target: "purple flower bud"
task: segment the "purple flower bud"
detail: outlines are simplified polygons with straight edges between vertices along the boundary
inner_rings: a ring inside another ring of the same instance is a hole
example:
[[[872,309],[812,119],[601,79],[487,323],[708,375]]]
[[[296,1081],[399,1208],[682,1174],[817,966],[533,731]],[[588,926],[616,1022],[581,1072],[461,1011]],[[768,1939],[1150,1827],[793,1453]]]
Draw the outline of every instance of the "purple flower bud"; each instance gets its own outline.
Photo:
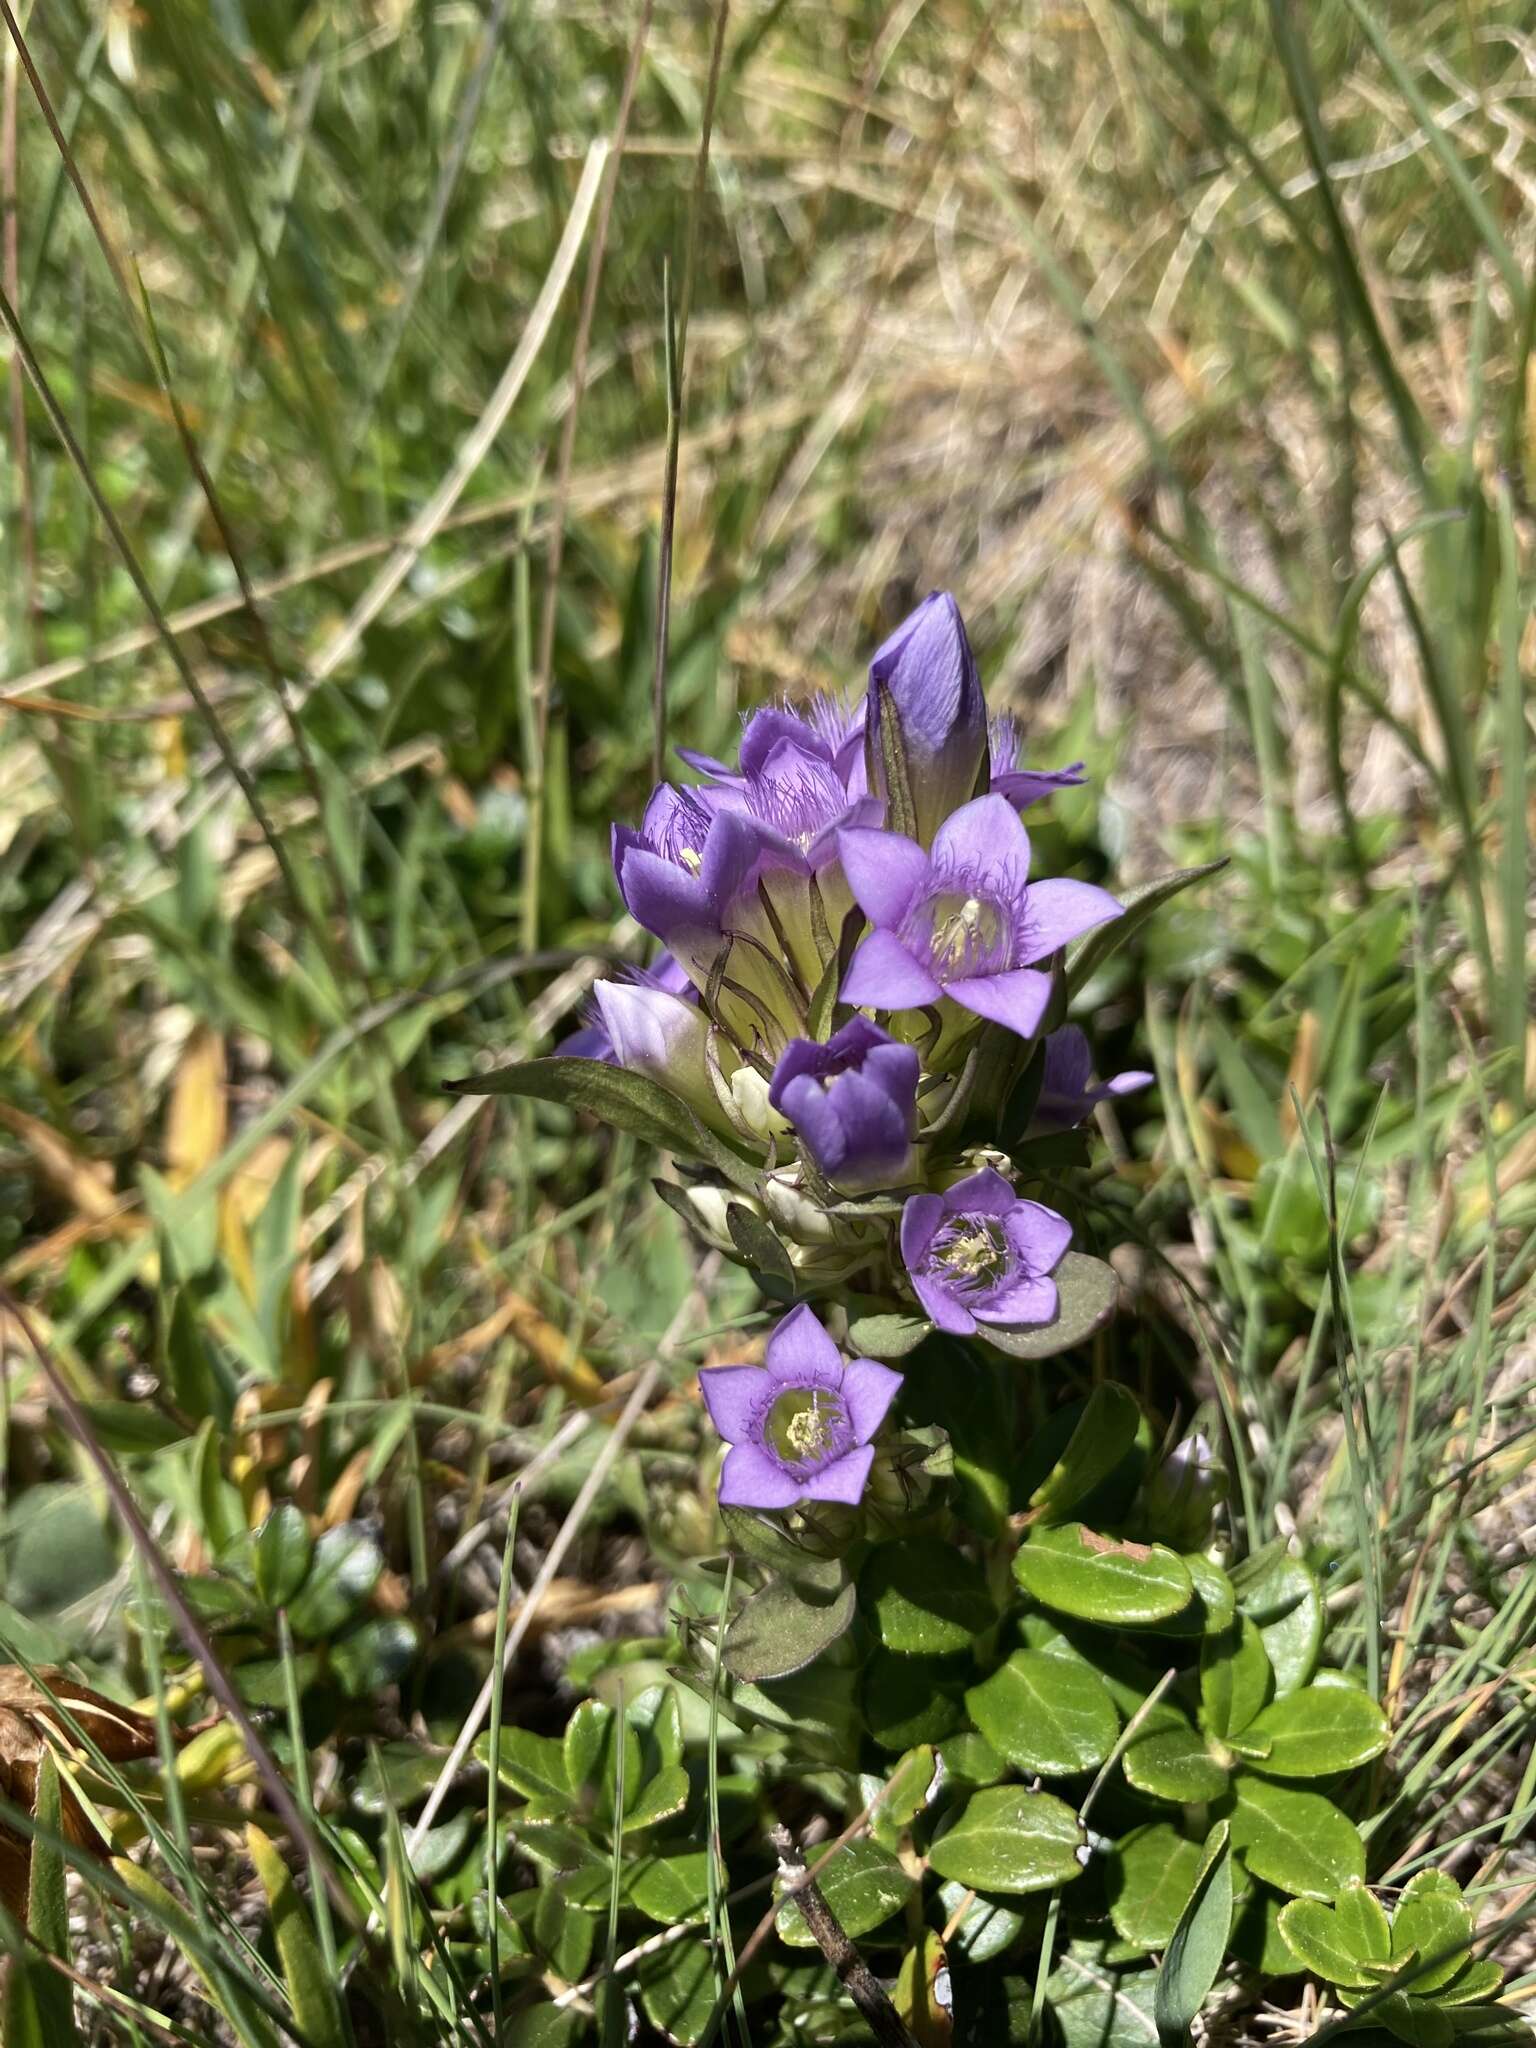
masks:
[[[1147,1491],[1147,1514],[1155,1536],[1185,1551],[1196,1549],[1209,1540],[1214,1509],[1227,1493],[1227,1475],[1204,1434],[1197,1431],[1174,1446],[1153,1476]]]
[[[880,721],[887,705],[895,712],[908,763],[919,837],[927,845],[944,819],[973,795],[987,756],[987,713],[978,671],[955,599],[946,592],[932,592],[883,644],[871,661],[867,719],[875,762],[880,759]]]
[[[915,1195],[904,1206],[900,1231],[901,1254],[917,1298],[937,1328],[958,1335],[974,1334],[979,1323],[1015,1326],[1048,1323],[1058,1313],[1058,1292],[1050,1276],[1069,1247],[1073,1228],[1063,1217],[1043,1205],[1017,1197],[1006,1178],[987,1167],[940,1193]]]
[[[718,1107],[706,1060],[709,1025],[700,1008],[677,994],[643,985],[616,981],[598,981],[593,989],[602,1025],[612,1045],[614,1064],[653,1079],[698,1109],[718,1118]]]
[[[769,1093],[770,1104],[789,1119],[816,1168],[836,1187],[852,1194],[897,1184],[912,1177],[916,1090],[921,1062],[914,1047],[899,1043],[863,1017],[855,1017],[823,1045],[800,1037],[792,1040],[778,1059]]]
[[[1033,1117],[1034,1124],[1047,1129],[1066,1130],[1083,1122],[1098,1102],[1146,1088],[1156,1079],[1152,1073],[1136,1070],[1125,1072],[1100,1085],[1091,1085],[1092,1060],[1088,1040],[1079,1026],[1067,1025],[1046,1037],[1042,1053],[1043,1075]]]
[[[1121,914],[1122,905],[1096,886],[1063,878],[1029,884],[1030,843],[1026,829],[1005,797],[990,794],[962,806],[938,829],[931,854],[903,835],[857,828],[840,831],[838,841],[847,884],[874,928],[861,942],[840,991],[845,1002],[892,1011],[931,1004],[946,996],[978,1016],[996,1021],[1027,1038],[1036,1033],[1050,999],[1050,976],[1034,967],[1092,927]]]
[[[768,1342],[764,1366],[741,1365],[706,1368],[698,1375],[706,1407],[720,1436],[729,1444],[718,1495],[723,1506],[783,1510],[805,1499],[856,1505],[864,1490],[875,1455],[870,1441],[884,1419],[904,1376],[867,1358],[845,1362],[835,1343],[807,1306],[799,1306],[779,1323]]]
[[[1060,789],[1079,786],[1087,780],[1085,764],[1079,761],[1061,770],[1028,770],[1021,765],[1022,735],[1018,721],[1008,713],[996,713],[989,720],[990,790],[1002,795],[1019,811]]]
[[[609,1032],[602,1018],[600,1001],[594,1000],[589,1007],[583,1006],[583,1025],[556,1046],[559,1056],[589,1058],[608,1064],[619,1064]],[[639,986],[669,992],[689,1002],[697,1002],[697,993],[683,968],[669,952],[662,952],[649,968],[625,969],[625,979]]]

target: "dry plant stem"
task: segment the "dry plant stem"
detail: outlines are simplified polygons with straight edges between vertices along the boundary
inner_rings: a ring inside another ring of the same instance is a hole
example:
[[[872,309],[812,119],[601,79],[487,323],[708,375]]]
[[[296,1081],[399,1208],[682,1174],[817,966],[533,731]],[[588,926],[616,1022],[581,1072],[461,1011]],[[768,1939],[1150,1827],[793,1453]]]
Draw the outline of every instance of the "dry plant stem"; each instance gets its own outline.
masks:
[[[788,1828],[781,1823],[770,1829],[770,1837],[793,1902],[830,1966],[867,2022],[880,2048],[920,2048],[826,1902]]]
[[[7,1292],[0,1289],[0,1309],[12,1317],[26,1339],[49,1390],[49,1398],[97,1472],[127,1533],[148,1567],[187,1648],[202,1669],[209,1689],[237,1728],[273,1808],[295,1843],[303,1847],[313,1864],[325,1869],[333,1902],[349,1928],[358,1922],[351,1898],[334,1873],[280,1770],[182,1593],[177,1577],[165,1560],[127,1486],[92,1431],[85,1414],[58,1369],[26,1310]]]

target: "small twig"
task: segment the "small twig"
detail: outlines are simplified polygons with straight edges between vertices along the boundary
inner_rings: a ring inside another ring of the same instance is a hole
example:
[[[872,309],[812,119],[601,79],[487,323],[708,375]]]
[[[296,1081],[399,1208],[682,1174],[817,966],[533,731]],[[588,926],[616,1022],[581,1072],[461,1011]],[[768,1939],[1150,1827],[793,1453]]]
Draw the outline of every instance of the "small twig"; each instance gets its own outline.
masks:
[[[830,1909],[788,1828],[779,1822],[770,1831],[770,1839],[789,1888],[786,1894],[794,1904],[830,1966],[868,2024],[880,2048],[921,2048]]]

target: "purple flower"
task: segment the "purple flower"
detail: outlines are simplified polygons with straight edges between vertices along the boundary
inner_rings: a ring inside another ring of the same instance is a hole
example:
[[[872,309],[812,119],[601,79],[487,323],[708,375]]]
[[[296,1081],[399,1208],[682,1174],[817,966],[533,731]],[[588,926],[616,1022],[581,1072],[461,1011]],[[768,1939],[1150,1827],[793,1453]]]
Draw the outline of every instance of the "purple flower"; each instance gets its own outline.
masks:
[[[667,990],[632,982],[598,981],[593,990],[601,1022],[613,1051],[613,1063],[656,1081],[716,1121],[720,1114],[707,1063],[708,1022],[699,1006]]]
[[[1042,1082],[1033,1117],[1034,1123],[1053,1129],[1069,1129],[1084,1121],[1098,1102],[1149,1086],[1156,1076],[1141,1070],[1127,1071],[1098,1086],[1090,1085],[1092,1058],[1088,1041],[1081,1028],[1070,1024],[1049,1035],[1044,1042]]]
[[[560,1056],[589,1058],[608,1064],[621,1064],[603,1016],[601,997],[596,997],[590,1008],[583,1008],[583,1025],[555,1047]],[[624,980],[640,987],[665,991],[691,1002],[697,1002],[697,993],[683,968],[669,952],[662,952],[649,968],[631,968],[624,971]]]
[[[989,720],[990,788],[1021,810],[1062,788],[1079,786],[1087,780],[1084,762],[1074,763],[1063,769],[1050,771],[1025,769],[1021,764],[1022,734],[1018,721],[1009,713],[996,713]]]
[[[865,793],[863,770],[864,703],[851,704],[830,692],[820,692],[801,705],[788,700],[753,713],[745,723],[740,752],[741,766],[737,769],[713,757],[691,749],[677,748],[680,758],[718,785],[745,791],[750,775],[758,770],[771,742],[786,739],[830,762],[851,798]]]
[[[837,1187],[854,1194],[912,1178],[915,1104],[920,1062],[915,1047],[899,1043],[863,1017],[856,1016],[823,1044],[800,1038],[793,1039],[777,1061],[769,1092],[769,1104],[789,1119],[816,1168]]]
[[[871,1443],[904,1377],[869,1359],[847,1361],[809,1308],[801,1305],[781,1320],[768,1341],[764,1366],[741,1365],[706,1368],[698,1374],[704,1400],[714,1426],[729,1445],[718,1492],[722,1506],[781,1510],[808,1499],[856,1505],[862,1495],[875,1456]]]
[[[907,758],[919,838],[929,844],[942,820],[973,796],[987,757],[987,712],[978,672],[955,599],[945,591],[931,593],[882,645],[871,660],[866,719],[874,761],[880,761],[881,721],[888,709],[894,711]]]
[[[1120,914],[1122,906],[1108,893],[1090,884],[1060,878],[1029,884],[1030,843],[1026,829],[1005,797],[990,794],[966,804],[939,828],[931,855],[903,835],[857,828],[838,834],[846,882],[874,928],[861,942],[840,991],[844,1002],[888,1010],[918,1007],[949,997],[976,1015],[999,1022],[1025,1037],[1034,1035],[1052,992],[1050,976],[1033,967],[1094,926]]]
[[[721,933],[731,905],[746,892],[762,853],[761,838],[752,821],[739,811],[714,810],[699,801],[698,793],[662,783],[651,795],[640,831],[616,825],[613,834],[613,862],[622,898],[637,922],[668,944],[681,933]]]
[[[1017,1326],[1050,1322],[1058,1310],[1058,1292],[1050,1276],[1069,1246],[1073,1228],[1063,1217],[1043,1205],[1017,1197],[1006,1178],[987,1167],[938,1194],[917,1194],[904,1205],[900,1231],[902,1258],[918,1300],[937,1328],[956,1335],[974,1334],[979,1323]]]

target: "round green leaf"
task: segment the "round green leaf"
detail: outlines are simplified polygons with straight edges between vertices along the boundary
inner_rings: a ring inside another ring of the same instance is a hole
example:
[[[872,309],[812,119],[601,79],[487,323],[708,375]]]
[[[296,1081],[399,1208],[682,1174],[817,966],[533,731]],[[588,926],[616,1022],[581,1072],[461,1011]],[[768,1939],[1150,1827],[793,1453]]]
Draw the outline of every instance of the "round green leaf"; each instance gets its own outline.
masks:
[[[1247,1741],[1269,1744],[1269,1755],[1253,1767],[1269,1776],[1288,1778],[1323,1776],[1360,1766],[1381,1754],[1389,1743],[1389,1728],[1383,1711],[1367,1694],[1349,1688],[1313,1686],[1296,1691],[1266,1707],[1244,1731]]]
[[[1220,1633],[1231,1625],[1236,1611],[1236,1595],[1230,1579],[1223,1569],[1199,1552],[1185,1554],[1182,1559],[1193,1586],[1193,1598],[1187,1607],[1162,1625],[1166,1633],[1183,1637],[1199,1637]]]
[[[1050,1323],[1009,1328],[985,1324],[978,1325],[977,1336],[1013,1358],[1028,1360],[1045,1359],[1084,1341],[1112,1315],[1118,1302],[1119,1282],[1113,1268],[1102,1261],[1080,1253],[1068,1252],[1052,1274],[1058,1292],[1058,1310]]]
[[[1348,1943],[1347,1930],[1341,1925],[1333,1908],[1311,1898],[1293,1899],[1279,1911],[1280,1932],[1298,1964],[1328,1984],[1364,1989],[1378,1981],[1365,1966],[1367,1959],[1354,1953]]]
[[[1351,1881],[1365,1877],[1365,1849],[1356,1826],[1331,1801],[1314,1792],[1299,1790],[1242,1772],[1235,1779],[1236,1798],[1232,1818],[1233,1840],[1251,1873],[1288,1894],[1331,1902]]]
[[[625,1880],[625,1897],[636,1909],[663,1926],[704,1919],[707,1911],[709,1858],[707,1852],[690,1850],[675,1854],[646,1856],[630,1863]]]
[[[1106,1538],[1078,1523],[1067,1523],[1058,1528],[1035,1530],[1015,1555],[1014,1574],[1025,1592],[1045,1606],[1074,1617],[1115,1626],[1145,1625],[1161,1621],[1189,1606],[1194,1591],[1188,1570],[1179,1556],[1159,1545],[1149,1546]]]
[[[877,1647],[864,1671],[862,1691],[865,1721],[871,1737],[884,1749],[901,1752],[915,1745],[942,1741],[959,1727],[963,1718],[954,1665],[897,1655]]]
[[[949,1958],[978,1966],[1005,1952],[1025,1926],[1024,1915],[993,1899],[986,1899],[956,1881],[946,1881],[939,1889],[939,1903],[947,1926],[960,1913],[946,1945]]]
[[[929,1855],[929,1866],[939,1875],[983,1890],[1008,1894],[1050,1889],[1080,1875],[1078,1853],[1085,1839],[1075,1814],[1065,1803],[1048,1794],[1007,1786],[980,1791],[971,1797],[955,1824],[934,1843]]]
[[[925,1316],[897,1312],[877,1312],[856,1317],[850,1323],[848,1331],[848,1348],[851,1353],[881,1359],[890,1359],[905,1356],[930,1334],[932,1326]]]
[[[360,1524],[349,1523],[324,1531],[315,1545],[312,1563],[305,1581],[289,1605],[289,1619],[295,1636],[312,1641],[333,1635],[366,1603],[383,1569],[383,1556],[375,1540]]]
[[[301,1588],[310,1569],[314,1546],[305,1514],[294,1502],[283,1502],[274,1507],[258,1531],[254,1552],[254,1572],[257,1591],[270,1608],[284,1607]]]
[[[860,1599],[886,1649],[905,1655],[943,1655],[969,1649],[975,1638],[996,1623],[996,1611],[981,1568],[940,1542],[919,1540],[879,1546],[871,1555],[860,1578]]]
[[[1204,1738],[1188,1721],[1168,1708],[1155,1708],[1143,1732],[1134,1738],[1122,1755],[1122,1765],[1127,1781],[1136,1789],[1152,1797],[1182,1805],[1203,1803],[1223,1796],[1229,1784],[1228,1768],[1211,1753]]]
[[[1119,1730],[1119,1717],[1106,1688],[1090,1667],[1071,1658],[1028,1649],[1016,1651],[998,1671],[966,1694],[966,1706],[974,1725],[999,1753],[1021,1771],[1051,1775],[1068,1774],[1095,1768],[1109,1755]]]
[[[915,1883],[894,1856],[871,1841],[863,1840],[847,1844],[817,1880],[818,1886],[838,1923],[852,1940],[868,1935],[907,1902]],[[786,1899],[777,1910],[776,1927],[781,1939],[792,1948],[812,1949],[818,1946],[793,1899]]]
[[[736,1678],[756,1683],[784,1677],[808,1666],[851,1627],[856,1608],[856,1593],[849,1581],[830,1600],[815,1599],[784,1579],[774,1579],[747,1600],[728,1628],[722,1657],[727,1670]]]
[[[1402,1893],[1391,1923],[1391,1957],[1394,1964],[1402,1964],[1412,1951],[1426,1967],[1405,1984],[1404,1989],[1416,1997],[1433,1992],[1453,1979],[1465,1963],[1473,1931],[1472,1915],[1454,1881],[1434,1869],[1418,1872]]]
[[[1273,1684],[1273,1675],[1258,1627],[1246,1616],[1239,1616],[1234,1624],[1216,1635],[1207,1636],[1201,1647],[1200,1679],[1202,1708],[1207,1728],[1220,1739],[1243,1732],[1264,1708]]]
[[[1136,1829],[1117,1844],[1106,1866],[1106,1886],[1112,1923],[1122,1940],[1145,1953],[1165,1948],[1194,1889],[1202,1858],[1201,1844],[1185,1839],[1170,1822],[1157,1821]]]

